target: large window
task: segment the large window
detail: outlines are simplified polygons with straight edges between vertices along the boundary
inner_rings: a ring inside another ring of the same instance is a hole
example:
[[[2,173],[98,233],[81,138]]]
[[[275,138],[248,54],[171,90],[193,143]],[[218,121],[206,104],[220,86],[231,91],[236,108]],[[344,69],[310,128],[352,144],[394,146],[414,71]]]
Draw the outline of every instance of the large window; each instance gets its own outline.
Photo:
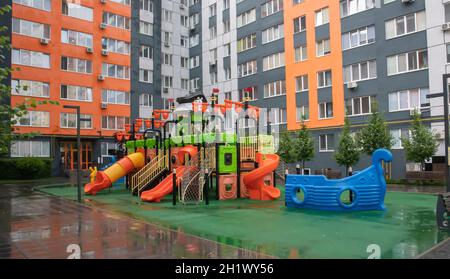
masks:
[[[370,44],[375,42],[375,25],[365,27],[361,28],[348,32],[342,34],[342,46],[343,50],[345,50],[362,46]]]
[[[284,80],[280,80],[278,81],[267,83],[264,86],[264,98],[266,98],[284,95],[286,94],[286,84]]]
[[[404,53],[387,57],[388,75],[392,75],[397,74],[404,73],[417,70],[428,69],[428,59],[427,50],[418,50],[407,53]]]
[[[142,107],[152,107],[153,105],[153,96],[150,94],[146,94],[140,94],[139,97],[139,106]]]
[[[109,77],[121,79],[130,79],[130,68],[126,66],[112,64],[104,63],[102,65],[102,75]]]
[[[41,111],[28,111],[26,114],[16,119],[17,122],[14,124],[17,126],[40,127],[49,127],[50,123],[50,114],[49,112]]]
[[[92,63],[90,60],[86,60],[77,58],[69,57],[63,57],[65,56],[61,57],[61,70],[86,74],[91,74],[92,72]]]
[[[255,48],[257,43],[256,34],[253,34],[242,38],[237,41],[237,53],[242,52],[249,49]]]
[[[27,36],[38,38],[43,38],[50,39],[50,25],[34,22],[22,19],[14,18],[12,18],[12,32],[15,33]]]
[[[140,21],[140,25],[139,30],[140,33],[146,35],[153,36],[153,24],[145,21]]]
[[[301,46],[299,46],[294,48],[294,60],[296,63],[299,62],[307,60],[307,46],[305,45]]]
[[[102,102],[104,103],[115,104],[126,105],[130,104],[130,93],[128,92],[114,90],[104,89],[102,91]]]
[[[244,26],[253,22],[256,21],[256,9],[251,9],[251,10],[244,12],[237,16],[237,28]]]
[[[319,57],[330,54],[331,52],[330,44],[330,40],[328,39],[322,39],[324,40],[317,41],[316,44],[316,56]]]
[[[319,119],[333,118],[333,103],[331,102],[322,102],[324,103],[319,103]]]
[[[153,72],[151,70],[143,69],[139,69],[139,81],[145,83],[153,83]]]
[[[309,120],[309,107],[308,105],[304,105],[296,108],[296,121],[299,122],[305,121]]]
[[[324,70],[326,71],[322,71],[318,72],[317,76],[318,84],[318,88],[321,88],[328,87],[332,86],[332,74],[331,70]]]
[[[294,26],[294,33],[296,33],[301,32],[306,30],[306,16],[301,16],[299,17],[298,17],[293,20]]]
[[[258,73],[257,72],[257,61],[255,60],[251,61],[249,61],[245,63],[238,65],[238,77],[244,77]]]
[[[371,9],[375,7],[375,1],[377,0],[341,0],[340,3],[340,9],[341,17],[345,17],[354,14],[365,11],[366,10]]]
[[[315,25],[318,26],[323,25],[329,23],[329,9],[330,8],[326,7],[321,9],[317,11],[316,10],[315,17]]]
[[[363,115],[371,113],[371,108],[373,101],[373,97],[367,96],[365,97],[359,97],[346,100],[346,106],[347,114],[348,116],[352,116]]]
[[[77,114],[69,113],[60,113],[60,124],[61,128],[73,128],[71,129],[77,128]],[[80,129],[92,129],[92,115],[86,114],[80,114],[80,119],[83,119],[83,121],[80,121]]]
[[[409,138],[410,132],[408,129],[393,129],[389,131],[392,138],[392,143],[393,143],[391,148],[394,149],[403,149],[402,140],[403,139]]]
[[[85,33],[71,30],[63,29],[61,31],[61,42],[64,43],[76,45],[86,47],[93,47],[93,36],[90,34]]]
[[[12,52],[12,63],[20,65],[37,67],[42,68],[50,68],[50,55],[44,53],[27,50],[21,49],[13,49]]]
[[[150,46],[145,45],[141,45],[140,53],[140,57],[143,58],[149,59],[153,59],[153,48]]]
[[[64,0],[63,0],[62,7],[62,14],[65,15],[76,18],[89,21],[93,21],[93,9],[91,8],[76,4],[68,2]]]
[[[377,69],[376,60],[369,60],[371,61],[367,61],[354,64],[345,66],[343,70],[344,72],[344,83],[346,83],[354,81],[359,81],[376,78],[377,76]]]
[[[333,152],[334,150],[334,135],[332,134],[325,134],[319,136],[319,151],[322,152]]]
[[[412,89],[389,93],[389,111],[391,112],[407,110],[418,109],[430,106],[430,102],[427,96],[429,93],[429,88],[420,88],[418,89]]]
[[[130,54],[130,43],[124,41],[108,38],[102,38],[102,48],[103,50],[107,50],[109,52],[113,52],[123,54]]]
[[[130,122],[128,117],[120,116],[102,116],[102,129],[111,130],[122,130],[126,127],[124,125]]]
[[[92,88],[80,86],[66,85],[61,85],[61,89],[60,96],[61,99],[79,101],[92,102]]]
[[[42,97],[46,98],[50,97],[50,87],[49,83],[42,82],[38,81],[22,80],[18,80],[15,79],[11,80],[11,94],[16,95],[25,96]]]
[[[19,141],[13,141],[11,144],[11,157],[50,157],[50,142],[48,141],[30,141],[23,140]]]
[[[296,90],[297,94],[299,92],[307,91],[309,89],[308,84],[308,75],[304,75],[296,77]]]
[[[130,30],[131,21],[130,18],[115,14],[108,12],[103,12],[103,15],[102,22],[107,25],[114,27]]]
[[[153,12],[153,1],[151,0],[140,0],[140,10],[143,10],[149,12]]]
[[[257,95],[256,97],[257,92],[257,88],[256,86],[252,86],[252,87],[240,89],[238,95],[239,93],[239,102],[243,102],[245,98],[246,99],[253,101],[257,99]]]
[[[13,0],[13,3],[22,5],[38,9],[46,11],[51,11],[51,0]]]
[[[386,39],[389,39],[408,34],[420,31],[426,29],[426,14],[424,10],[419,12],[410,14],[386,21],[385,25],[386,31]]]
[[[273,1],[269,1],[261,5],[261,18],[271,15],[280,11],[283,10],[283,0],[271,0]]]
[[[285,65],[285,56],[284,52],[280,52],[282,53],[277,53],[267,56],[263,58],[263,71],[266,71],[282,67]]]
[[[262,31],[262,44],[264,44],[280,39],[284,37],[284,25],[282,24],[275,26],[269,28]]]

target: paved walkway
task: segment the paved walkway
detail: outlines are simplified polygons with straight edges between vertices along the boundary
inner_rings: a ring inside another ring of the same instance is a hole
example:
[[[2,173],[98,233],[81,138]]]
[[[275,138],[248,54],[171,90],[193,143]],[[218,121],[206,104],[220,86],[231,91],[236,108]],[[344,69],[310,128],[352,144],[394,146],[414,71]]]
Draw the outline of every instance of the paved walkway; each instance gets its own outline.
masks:
[[[207,240],[178,231],[163,228],[120,215],[33,191],[33,183],[16,185],[6,184],[0,185],[0,258],[65,258],[79,255],[83,258],[264,258],[268,256]]]
[[[424,253],[417,258],[421,259],[450,259],[450,238],[447,238],[447,239]]]

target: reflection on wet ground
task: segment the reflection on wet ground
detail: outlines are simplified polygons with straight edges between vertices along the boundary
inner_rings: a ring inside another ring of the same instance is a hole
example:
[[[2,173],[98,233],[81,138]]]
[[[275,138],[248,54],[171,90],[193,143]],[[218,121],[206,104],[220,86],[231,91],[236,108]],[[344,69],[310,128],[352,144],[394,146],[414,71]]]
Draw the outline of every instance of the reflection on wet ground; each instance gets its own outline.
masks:
[[[181,231],[171,230],[112,213],[34,191],[30,185],[9,185],[1,185],[0,198],[0,258],[66,258],[77,253],[77,244],[80,248],[81,258],[264,258],[269,257],[264,255],[186,234]]]

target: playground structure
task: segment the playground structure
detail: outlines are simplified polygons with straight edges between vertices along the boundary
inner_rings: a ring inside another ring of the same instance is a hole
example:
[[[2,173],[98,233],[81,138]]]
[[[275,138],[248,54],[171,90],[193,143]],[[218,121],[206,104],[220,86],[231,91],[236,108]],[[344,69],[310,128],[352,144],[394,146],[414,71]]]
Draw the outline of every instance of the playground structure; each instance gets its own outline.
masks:
[[[173,203],[180,202],[184,204],[205,202],[207,205],[210,188],[215,184],[215,199],[220,200],[247,198],[257,200],[272,200],[280,198],[280,191],[275,186],[274,172],[278,165],[279,158],[274,152],[274,139],[272,135],[260,135],[257,128],[256,133],[250,134],[248,127],[239,127],[240,120],[253,121],[258,127],[259,108],[249,105],[247,100],[243,103],[226,100],[224,104],[217,104],[217,96],[213,95],[209,104],[202,94],[194,94],[177,100],[179,106],[171,110],[154,110],[152,119],[138,119],[132,124],[125,124],[125,131],[115,133],[115,139],[127,155],[105,170],[96,172],[94,183],[88,183],[85,187],[85,194],[94,194],[108,188],[120,178],[126,176],[126,185],[133,195],[137,195],[145,202],[159,202],[166,196],[172,193]],[[235,132],[225,131],[223,122],[226,114],[237,114]],[[213,125],[212,131],[204,132],[207,125]],[[243,136],[240,129],[244,129]]]
[[[384,201],[386,190],[386,183],[381,162],[389,162],[393,159],[391,152],[385,149],[377,149],[372,156],[372,166],[352,176],[343,179],[333,180],[328,180],[325,176],[319,175],[287,175],[286,182],[286,206],[290,208],[303,208],[336,211],[353,211],[376,210],[385,210]],[[343,195],[350,197],[349,201],[343,200]]]

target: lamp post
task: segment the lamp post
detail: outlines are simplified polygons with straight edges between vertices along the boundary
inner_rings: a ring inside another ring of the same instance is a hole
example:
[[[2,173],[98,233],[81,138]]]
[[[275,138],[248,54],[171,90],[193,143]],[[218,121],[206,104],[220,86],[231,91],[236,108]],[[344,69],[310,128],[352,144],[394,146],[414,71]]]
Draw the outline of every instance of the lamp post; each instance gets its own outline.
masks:
[[[80,106],[64,105],[63,108],[68,109],[72,109],[76,110],[77,120],[77,192],[78,202],[81,202],[81,172],[80,168],[81,160],[81,155],[80,150],[81,144],[80,131],[80,127],[81,121],[91,121],[91,119],[85,118],[81,119],[80,116]]]

